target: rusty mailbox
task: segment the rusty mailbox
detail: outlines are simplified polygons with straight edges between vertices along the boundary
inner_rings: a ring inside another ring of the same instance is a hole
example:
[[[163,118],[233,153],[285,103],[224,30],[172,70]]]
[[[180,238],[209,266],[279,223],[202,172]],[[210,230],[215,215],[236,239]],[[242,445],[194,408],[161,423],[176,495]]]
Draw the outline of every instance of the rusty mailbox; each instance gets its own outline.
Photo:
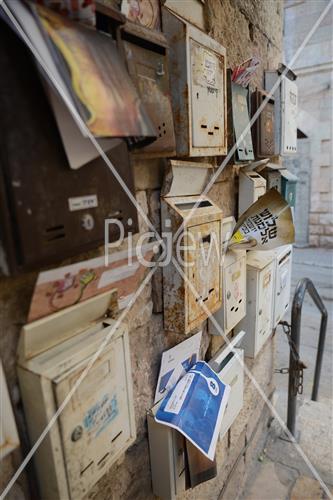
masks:
[[[153,31],[133,23],[127,22],[125,26],[121,28],[121,35],[122,45],[130,74],[136,86],[142,101],[152,122],[155,126],[158,136],[153,143],[137,150],[136,155],[147,158],[154,157],[171,156],[175,155],[176,146],[172,111],[169,78],[169,72],[167,59],[168,55],[168,44],[165,36],[161,33]]]
[[[226,51],[223,46],[164,7],[162,13],[163,29],[170,43],[170,55],[169,59],[171,84],[171,90],[178,156],[206,156],[225,155],[227,151],[226,116]]]
[[[250,125],[249,110],[249,105],[248,101],[249,95],[249,89],[242,86],[231,81],[231,70],[228,70],[228,126],[229,148],[236,146],[232,161],[235,163],[254,160],[254,155]]]
[[[251,114],[254,115],[260,107],[265,99],[268,98],[264,108],[261,111],[258,117],[255,121],[252,126],[253,141],[256,158],[266,158],[275,155],[275,147],[274,136],[275,132],[274,119],[274,98],[269,96],[269,94],[262,90],[257,89],[252,93],[251,100]]]
[[[202,163],[179,161],[170,161],[169,168],[165,178],[161,208],[163,233],[166,239],[168,265],[163,266],[164,314],[165,330],[187,334],[202,323],[209,316],[202,306],[206,306],[212,314],[221,306],[222,294],[220,265],[221,247],[221,230],[222,210],[206,196],[200,195],[208,178],[210,166]]]
[[[86,496],[92,487],[125,452],[136,438],[128,332],[126,325],[120,324],[110,317],[117,297],[114,290],[97,296],[24,326],[20,338],[18,353],[18,376],[31,445],[35,442],[58,410],[60,415],[33,456],[35,463],[41,498],[48,500],[78,500]],[[105,340],[109,340],[93,364],[89,365]]]
[[[0,253],[0,264],[5,272],[17,272],[52,263],[98,246],[104,243],[104,219],[114,218],[124,223],[124,231],[137,231],[137,214],[136,209],[103,160],[99,157],[76,171],[70,168],[53,114],[39,76],[37,68],[19,38],[5,26],[2,32],[8,42],[0,52],[0,60],[2,71],[0,82],[0,120],[1,126],[0,151],[0,237],[4,251]],[[118,145],[107,153],[128,189],[134,193],[134,182],[127,147],[124,141],[119,141]],[[109,241],[119,239],[119,226],[111,223]]]
[[[275,105],[275,155],[291,155],[297,153],[297,110],[298,90],[296,82],[297,75],[289,68],[281,63],[276,71],[265,71],[265,86],[267,91],[274,91]]]

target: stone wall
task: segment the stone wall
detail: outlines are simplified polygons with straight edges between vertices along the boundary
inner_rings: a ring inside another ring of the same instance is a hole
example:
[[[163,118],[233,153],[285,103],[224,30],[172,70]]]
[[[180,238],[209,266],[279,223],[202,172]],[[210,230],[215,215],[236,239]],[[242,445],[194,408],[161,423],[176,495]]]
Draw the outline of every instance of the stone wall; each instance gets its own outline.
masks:
[[[310,197],[308,222],[309,232],[308,241],[311,246],[333,247],[333,164],[332,151],[333,131],[332,127],[333,99],[332,83],[333,79],[332,44],[333,14],[331,9],[319,25],[293,64],[293,68],[297,75],[297,80],[299,95],[298,127],[309,139],[310,148],[308,156],[310,162],[311,182],[310,193],[305,195]],[[310,1],[306,0],[288,0],[285,4],[285,36],[284,40],[285,58],[288,63],[328,4],[325,0]],[[301,211],[308,210],[308,201],[299,198],[297,210]],[[302,168],[300,168],[299,183],[305,182],[302,176]]]
[[[152,405],[161,354],[166,349],[183,340],[184,336],[166,335],[163,329],[163,317],[161,313],[161,281],[158,277],[146,286],[126,320],[129,325],[137,432],[136,442],[96,485],[90,493],[88,498],[113,500],[126,499],[148,499],[152,497],[146,421],[146,412]],[[261,69],[256,78],[256,84],[263,85],[263,69],[276,67],[281,59],[283,5],[281,0],[206,0],[207,31],[227,48],[228,66],[233,66],[256,53],[262,60]],[[244,398],[244,407],[232,428],[218,445],[217,451],[218,477],[186,493],[183,498],[200,499],[235,498],[241,491],[246,478],[249,464],[255,455],[256,449],[265,432],[268,414],[260,395],[247,377]],[[0,337],[1,355],[21,437],[22,449],[10,454],[0,465],[0,491],[4,487],[29,449],[15,368],[16,349],[20,330],[26,319],[37,273],[28,273],[15,278],[0,278]],[[135,181],[138,201],[157,227],[159,227],[159,195],[163,174],[164,162],[159,160],[134,161]],[[236,211],[237,179],[232,166],[227,166],[209,194],[216,203],[220,205],[225,216],[233,215]],[[274,348],[273,341],[269,341],[255,361],[247,364],[266,394],[270,396],[273,390],[273,370]],[[16,494],[16,498],[37,498],[36,486],[32,468],[28,467],[18,480],[12,492]],[[209,337],[204,326],[202,357],[208,359],[223,343],[222,339]],[[100,254],[100,250],[76,258],[77,261]]]

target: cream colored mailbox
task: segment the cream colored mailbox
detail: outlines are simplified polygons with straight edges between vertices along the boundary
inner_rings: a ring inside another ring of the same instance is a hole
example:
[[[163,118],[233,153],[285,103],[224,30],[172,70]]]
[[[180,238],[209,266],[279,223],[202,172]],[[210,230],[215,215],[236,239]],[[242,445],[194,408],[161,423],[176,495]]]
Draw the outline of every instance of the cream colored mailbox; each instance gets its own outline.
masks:
[[[31,444],[32,446],[59,409],[58,417],[35,454],[34,459],[39,483],[41,498],[53,500],[79,499],[86,495],[90,489],[134,441],[136,436],[134,416],[128,337],[127,329],[123,324],[116,326],[116,322],[108,316],[111,301],[114,297],[114,292],[108,292],[47,317],[26,325],[21,332],[19,348],[18,375]],[[108,335],[109,341],[66,405],[62,407],[90,360]]]
[[[238,210],[239,216],[243,214],[252,204],[265,194],[266,190],[266,180],[260,175],[254,171],[245,171],[241,170],[239,174],[239,189]]]
[[[220,439],[222,439],[237,417],[243,406],[244,382],[244,371],[243,367],[244,357],[244,352],[242,348],[237,347],[246,334],[244,331],[240,331],[231,341],[230,344],[224,346],[212,359],[209,363],[212,368],[218,375],[221,380],[226,384],[230,385],[231,389],[228,401],[222,421],[220,432]]]
[[[232,234],[233,229],[235,225],[235,221],[234,217],[228,217],[223,219],[222,224],[222,250],[223,254],[222,261],[222,306],[213,316],[221,328],[222,332],[218,330],[214,322],[209,319],[208,326],[210,334],[217,335],[227,334],[239,323],[246,313],[246,251],[242,250],[232,251],[233,250],[226,251],[227,244]]]
[[[227,154],[226,109],[226,49],[216,41],[175,14],[164,6],[162,12],[163,30],[170,44],[169,61],[170,66],[171,90],[176,138],[178,156],[211,156]]]
[[[253,358],[255,357],[271,334],[273,326],[272,311],[272,307],[274,295],[275,257],[271,252],[261,251],[249,251],[247,254],[247,296],[246,315],[244,319],[236,326],[235,331],[245,330],[246,334],[243,340],[242,346],[245,352],[245,356]]]
[[[171,259],[168,265],[163,267],[164,313],[164,325],[166,330],[181,333],[188,333],[201,324],[209,316],[203,308],[203,304],[212,314],[220,307],[222,299],[222,293],[220,265],[221,247],[221,230],[222,210],[206,196],[200,195],[208,179],[209,165],[195,162],[176,161],[170,161],[163,188],[163,195],[161,205],[162,226],[164,234],[169,242],[168,254]],[[183,274],[179,273],[180,268]]]
[[[292,245],[286,245],[281,247],[280,247],[274,251],[275,257],[275,265],[274,294],[275,292],[274,302],[273,327],[277,326],[280,320],[282,320],[289,307],[290,301],[291,279],[292,253]]]
[[[157,405],[147,414],[150,459],[153,493],[159,498],[163,500],[176,500],[177,496],[183,494],[186,488],[185,475],[185,438],[176,430],[164,425],[158,423],[153,419],[159,405]]]

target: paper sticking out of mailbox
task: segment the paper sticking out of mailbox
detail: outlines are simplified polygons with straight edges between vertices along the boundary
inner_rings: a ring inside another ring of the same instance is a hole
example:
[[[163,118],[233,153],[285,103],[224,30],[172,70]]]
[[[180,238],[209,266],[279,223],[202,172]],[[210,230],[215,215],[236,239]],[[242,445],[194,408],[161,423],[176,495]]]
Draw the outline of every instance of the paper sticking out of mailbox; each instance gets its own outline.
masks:
[[[259,58],[255,56],[253,56],[242,63],[233,70],[232,75],[232,80],[233,82],[242,86],[247,87],[254,76],[257,69],[261,62]]]
[[[230,392],[230,386],[223,383],[209,365],[202,361],[198,361],[179,381],[173,389],[166,395],[158,409],[154,419],[158,422],[173,428],[180,432],[210,460],[214,459],[217,442],[222,420]]]
[[[56,91],[65,96],[66,104],[83,136],[88,136],[85,127],[82,127],[80,117],[93,135],[98,138],[124,137],[130,146],[139,144],[144,145],[153,141],[157,137],[157,132],[148,115],[131,80],[124,63],[117,50],[116,44],[109,36],[83,24],[73,21],[39,4],[27,4],[14,0],[6,1],[6,5],[20,26],[32,47],[30,47],[38,61],[44,61],[40,69],[48,85],[54,86]],[[5,14],[4,19],[17,32],[16,27]]]
[[[201,331],[186,340],[178,344],[174,347],[162,353],[162,357],[160,371],[156,388],[154,403],[155,404],[165,397],[168,391],[172,389],[182,376],[198,361],[202,334]]]
[[[261,197],[244,212],[235,226],[233,234],[227,247],[237,250],[237,248],[242,249],[271,250],[280,246],[293,243],[295,239],[295,230],[291,208],[283,197],[276,189],[272,188]]]

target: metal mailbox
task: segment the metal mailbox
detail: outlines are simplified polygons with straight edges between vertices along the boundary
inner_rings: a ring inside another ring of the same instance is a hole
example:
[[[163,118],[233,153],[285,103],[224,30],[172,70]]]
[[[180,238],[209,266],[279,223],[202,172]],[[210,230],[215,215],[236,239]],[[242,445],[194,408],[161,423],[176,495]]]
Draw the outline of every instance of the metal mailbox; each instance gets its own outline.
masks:
[[[25,326],[21,333],[19,346],[18,375],[31,444],[35,442],[56,412],[61,408],[59,416],[34,455],[34,460],[42,499],[81,499],[134,441],[136,436],[128,336],[128,331],[124,324],[116,326],[116,322],[109,317],[110,308],[115,300],[115,291],[105,293]],[[81,383],[76,387],[78,380],[107,335],[111,335],[109,341]],[[62,408],[68,394],[75,386],[76,389],[68,403]]]
[[[219,437],[222,439],[233,424],[243,406],[244,384],[244,372],[243,368],[244,356],[244,352],[242,348],[237,347],[246,334],[244,331],[240,331],[231,341],[230,344],[226,345],[213,357],[209,363],[211,367],[218,375],[222,382],[230,386],[230,394],[222,421]]]
[[[1,400],[0,423],[0,461],[19,446],[20,443],[17,429],[9,393],[1,360],[0,361],[0,394]]]
[[[264,169],[260,171],[260,175],[266,179],[266,181],[267,191],[268,191],[273,188],[277,190],[277,191],[281,193],[281,166],[272,163],[268,163]]]
[[[250,124],[249,111],[249,105],[248,101],[249,95],[249,89],[236,84],[231,81],[231,71],[228,69],[228,125],[229,147],[233,147],[236,143],[236,149],[232,159],[235,164],[244,161],[250,161],[254,160],[254,155]]]
[[[218,323],[224,334],[229,333],[246,314],[246,251],[242,250],[232,251],[231,249],[224,254],[227,243],[231,236],[235,223],[234,217],[223,218],[222,225],[222,249],[223,253],[222,276],[222,306],[213,316]],[[209,318],[208,325],[209,333],[213,335],[222,335],[213,323]]]
[[[243,214],[252,204],[265,194],[266,190],[266,181],[261,175],[254,171],[245,171],[241,170],[239,174],[239,187],[238,208],[238,212],[239,216]]]
[[[164,7],[162,13],[163,29],[170,43],[170,53],[169,57],[172,101],[178,156],[206,156],[225,155],[227,151],[226,114],[226,51],[223,46]]]
[[[274,139],[275,135],[274,118],[274,98],[270,97],[256,120],[252,126],[253,141],[256,158],[266,158],[275,155],[275,144]],[[262,104],[264,100],[268,97],[268,93],[262,90],[257,89],[252,93],[251,100],[251,114],[253,116]]]
[[[202,307],[203,303],[212,314],[220,307],[222,299],[221,274],[220,269],[221,239],[222,210],[206,196],[200,195],[208,177],[209,165],[195,162],[188,162],[171,160],[165,179],[162,193],[161,214],[163,232],[167,239],[172,258],[168,265],[163,267],[164,315],[165,330],[186,334],[202,323],[208,316]],[[181,226],[180,234],[173,242],[172,240]],[[184,274],[185,278],[178,271],[177,264]]]
[[[275,105],[275,154],[280,155],[291,155],[297,153],[297,108],[298,92],[297,85],[295,81],[297,77],[295,73],[289,69],[286,73],[282,75],[286,70],[286,66],[281,65],[277,71],[265,71],[265,85],[267,92],[271,90],[280,77],[281,81],[274,93]]]
[[[243,340],[242,346],[247,357],[255,358],[271,334],[273,325],[273,310],[275,265],[275,257],[269,252],[261,251],[247,251],[247,296],[246,315],[235,328],[236,333],[245,330],[246,334]]]
[[[289,206],[294,208],[296,203],[296,195],[297,183],[298,179],[297,176],[285,169],[281,170],[281,193],[287,202],[288,202]]]
[[[128,230],[137,231],[137,211],[120,185],[101,158],[94,160],[77,170],[70,168],[53,114],[39,76],[37,68],[14,33],[9,44],[11,50],[0,50],[2,72],[0,83],[0,115],[1,119],[0,156],[0,214],[1,240],[5,256],[1,266],[6,273],[23,271],[49,264],[101,245],[104,241],[104,219],[113,218],[122,220],[126,234]],[[134,194],[134,181],[126,144],[121,142],[107,154],[130,191]],[[114,223],[110,228],[109,242],[119,238],[119,227]]]
[[[274,289],[274,300],[273,325],[274,329],[283,318],[289,307],[290,301],[291,279],[292,253],[292,245],[286,245],[281,247],[280,247],[274,251],[275,257],[275,266]]]
[[[164,500],[176,500],[179,495],[183,494],[186,488],[185,474],[185,438],[176,430],[156,422],[154,419],[153,409],[147,416],[151,472],[152,478],[152,486],[154,495]]]
[[[157,139],[151,144],[137,150],[136,155],[144,158],[170,156],[175,155],[176,146],[171,101],[169,80],[168,57],[168,44],[166,39],[162,33],[154,32],[150,30],[134,24],[128,23],[121,30],[121,37],[128,68],[131,76],[136,86],[142,101],[149,116],[157,131],[158,135]]]

